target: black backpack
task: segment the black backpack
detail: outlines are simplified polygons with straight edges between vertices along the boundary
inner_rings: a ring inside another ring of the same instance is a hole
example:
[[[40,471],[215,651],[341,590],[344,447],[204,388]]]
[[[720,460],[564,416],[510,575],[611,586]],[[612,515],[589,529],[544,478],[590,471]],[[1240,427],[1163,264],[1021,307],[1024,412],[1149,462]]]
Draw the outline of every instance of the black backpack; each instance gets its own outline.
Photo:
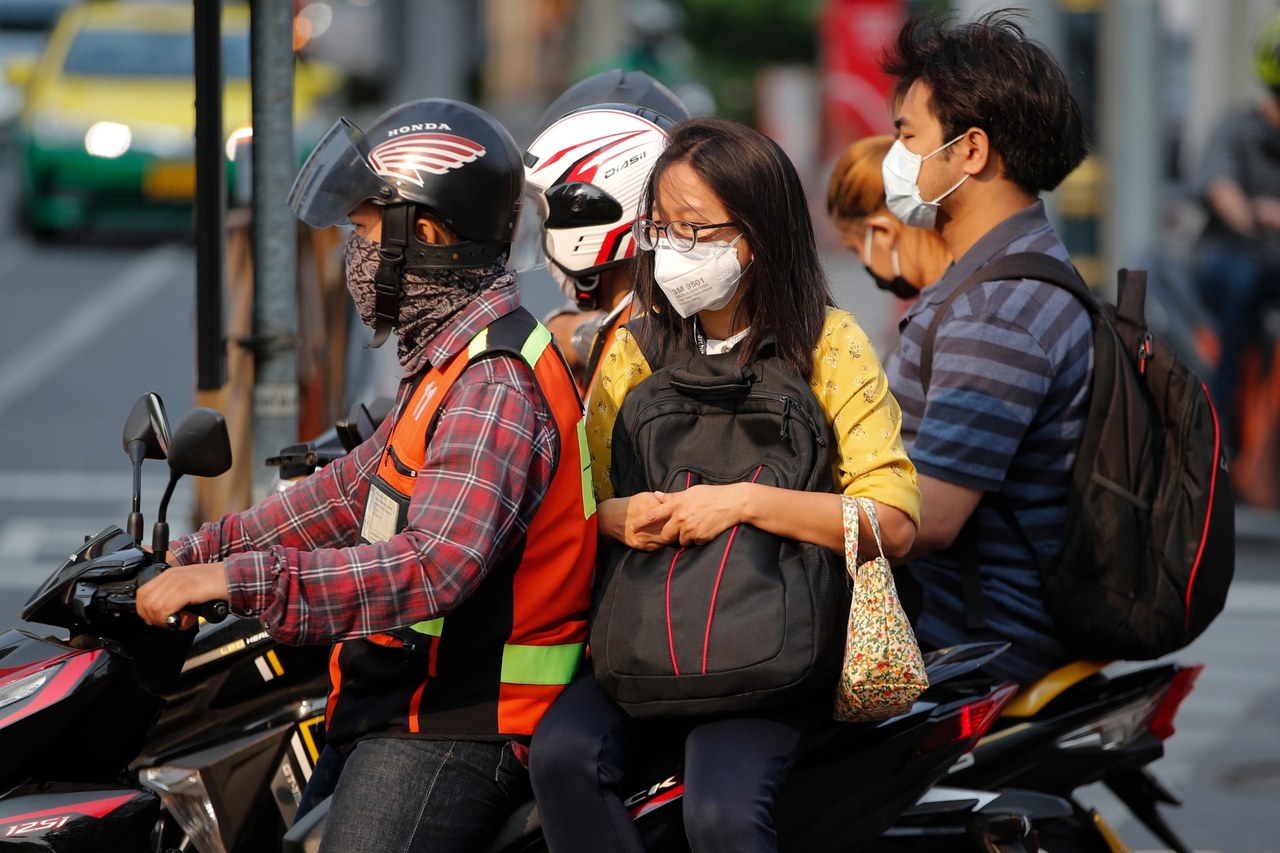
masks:
[[[1018,253],[995,259],[964,282],[939,307],[922,343],[920,373],[927,393],[936,328],[953,300],[970,287],[984,281],[1035,279],[1064,288],[1088,308],[1094,326],[1093,386],[1084,433],[1072,474],[1062,550],[1051,557],[1037,553],[1009,507],[997,497],[995,505],[1039,562],[1047,606],[1069,651],[1083,658],[1147,660],[1178,650],[1197,638],[1223,608],[1234,570],[1235,543],[1233,498],[1219,421],[1206,386],[1145,323],[1146,271],[1119,270],[1117,305],[1099,301],[1070,266],[1042,253]],[[976,567],[965,569],[966,609],[970,617],[982,607],[976,599]]]
[[[827,548],[778,537],[749,525],[737,525],[706,545],[639,551],[617,544],[602,555],[590,635],[591,660],[598,683],[622,708],[634,717],[683,716],[744,712],[781,704],[819,690],[833,692],[841,659],[850,598],[843,579],[843,560]],[[833,439],[827,418],[809,385],[777,359],[770,343],[745,367],[738,366],[738,354],[684,355],[663,368],[648,357],[655,371],[630,392],[621,407],[613,432],[611,479],[618,497],[645,491],[677,492],[695,485],[751,481],[791,489],[831,491]]]

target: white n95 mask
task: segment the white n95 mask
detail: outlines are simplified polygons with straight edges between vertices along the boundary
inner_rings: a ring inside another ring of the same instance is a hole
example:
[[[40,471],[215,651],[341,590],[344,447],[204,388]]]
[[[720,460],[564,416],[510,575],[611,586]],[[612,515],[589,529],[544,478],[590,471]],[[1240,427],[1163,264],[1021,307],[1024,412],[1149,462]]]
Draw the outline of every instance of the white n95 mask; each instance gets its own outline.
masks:
[[[923,157],[908,150],[901,140],[895,140],[882,162],[882,175],[885,186],[885,198],[887,207],[904,224],[932,231],[935,226],[939,203],[966,181],[969,175],[964,175],[958,182],[936,199],[929,201],[922,200],[917,182],[920,170],[923,162],[963,138],[963,133]]]
[[[656,282],[681,317],[687,318],[704,310],[718,310],[729,303],[737,289],[743,270],[737,258],[736,245],[743,235],[739,234],[732,242],[710,241],[697,243],[687,252],[680,252],[661,240],[654,250],[654,274]]]

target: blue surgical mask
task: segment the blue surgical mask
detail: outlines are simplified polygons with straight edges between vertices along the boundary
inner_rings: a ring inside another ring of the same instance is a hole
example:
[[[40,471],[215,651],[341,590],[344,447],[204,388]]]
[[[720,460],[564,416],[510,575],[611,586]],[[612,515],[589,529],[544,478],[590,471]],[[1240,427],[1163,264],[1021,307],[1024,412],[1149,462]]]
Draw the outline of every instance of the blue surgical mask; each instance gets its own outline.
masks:
[[[935,225],[940,202],[953,192],[968,178],[965,174],[958,182],[936,199],[929,201],[922,200],[917,180],[923,162],[963,138],[963,133],[923,157],[908,150],[900,139],[895,141],[885,156],[882,165],[886,204],[892,213],[906,225],[932,230]]]

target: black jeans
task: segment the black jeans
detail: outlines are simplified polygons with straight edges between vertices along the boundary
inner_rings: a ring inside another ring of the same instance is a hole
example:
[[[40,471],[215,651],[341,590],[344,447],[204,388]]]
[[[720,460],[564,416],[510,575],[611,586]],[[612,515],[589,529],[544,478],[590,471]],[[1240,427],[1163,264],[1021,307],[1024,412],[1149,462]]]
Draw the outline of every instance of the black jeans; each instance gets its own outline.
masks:
[[[642,842],[623,800],[639,790],[622,789],[626,774],[655,738],[670,737],[673,731],[684,733],[684,828],[693,852],[777,850],[772,814],[775,795],[798,754],[805,734],[823,718],[817,713],[726,719],[679,725],[649,723],[631,718],[603,693],[589,671],[571,684],[540,722],[530,749],[530,775],[547,843],[551,853],[615,851],[643,852]]]

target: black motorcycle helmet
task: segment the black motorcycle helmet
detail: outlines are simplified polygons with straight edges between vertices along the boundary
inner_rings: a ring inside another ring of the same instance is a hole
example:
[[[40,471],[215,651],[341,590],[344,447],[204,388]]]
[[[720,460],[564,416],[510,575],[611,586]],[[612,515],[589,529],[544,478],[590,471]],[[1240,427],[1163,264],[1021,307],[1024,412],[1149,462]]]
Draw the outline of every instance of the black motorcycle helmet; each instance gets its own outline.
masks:
[[[298,173],[289,197],[289,206],[303,222],[318,229],[349,223],[349,213],[365,200],[381,206],[383,225],[377,284],[375,348],[385,341],[397,319],[402,272],[406,269],[467,268],[485,266],[508,256],[523,200],[524,172],[520,152],[509,132],[496,120],[475,106],[447,99],[425,99],[396,106],[379,117],[366,133],[343,117],[323,137]],[[447,245],[426,244],[417,238],[415,224],[424,213],[433,216],[459,236],[460,242]]]

